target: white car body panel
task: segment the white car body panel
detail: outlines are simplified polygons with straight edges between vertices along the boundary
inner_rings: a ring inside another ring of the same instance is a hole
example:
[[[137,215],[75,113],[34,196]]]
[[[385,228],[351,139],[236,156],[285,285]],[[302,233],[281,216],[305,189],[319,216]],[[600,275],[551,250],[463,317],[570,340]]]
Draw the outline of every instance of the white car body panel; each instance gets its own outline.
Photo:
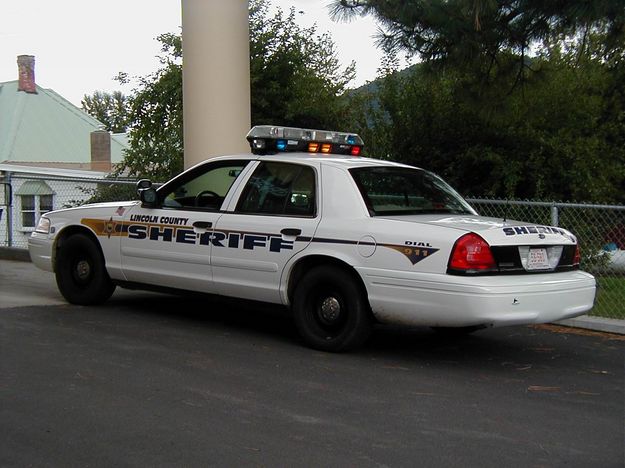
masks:
[[[51,221],[51,233],[45,234],[34,232],[29,239],[29,251],[34,264],[40,268],[49,271],[54,271],[53,260],[53,249],[54,241],[67,229],[79,228],[88,230],[94,236],[98,237],[93,225],[82,224],[82,220],[94,219],[94,224],[98,225],[105,231],[107,223],[111,226],[124,220],[124,214],[133,207],[140,203],[136,201],[128,202],[114,202],[94,204],[54,211],[47,216]],[[122,270],[120,254],[120,237],[113,234],[111,236],[105,235],[99,237],[100,244],[106,261],[107,270],[111,278],[118,280],[126,280]]]
[[[137,204],[127,215],[124,220],[131,223],[133,219],[152,219],[156,221],[143,223],[142,230],[137,230],[137,236],[146,235],[146,239],[138,239],[127,236],[121,237],[120,254],[124,280],[134,282],[174,288],[189,288],[196,291],[209,293],[213,292],[210,259],[211,245],[180,242],[157,241],[149,239],[152,232],[164,235],[169,232],[178,239],[182,232],[181,227],[189,228],[185,232],[201,234],[206,233],[207,229],[196,229],[192,225],[197,222],[215,223],[220,214],[179,211],[174,215],[166,210],[158,209],[145,209]],[[169,218],[177,219],[173,224]],[[151,231],[158,226],[158,231]],[[178,224],[184,220],[184,225]]]
[[[550,322],[580,315],[592,307],[595,295],[595,281],[593,276],[580,271],[547,274],[521,278],[517,276],[487,276],[472,278],[447,275],[420,274],[410,273],[398,274],[394,271],[364,268],[358,270],[365,280],[372,309],[380,322],[447,327],[486,326],[499,326]]]

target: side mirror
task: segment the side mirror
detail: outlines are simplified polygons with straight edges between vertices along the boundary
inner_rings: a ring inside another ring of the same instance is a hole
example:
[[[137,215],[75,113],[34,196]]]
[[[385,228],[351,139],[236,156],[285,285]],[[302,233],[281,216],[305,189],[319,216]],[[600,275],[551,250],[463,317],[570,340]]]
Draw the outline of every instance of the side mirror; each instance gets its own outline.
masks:
[[[151,180],[143,179],[137,182],[137,193],[142,203],[142,207],[147,208],[156,208],[158,199],[157,195],[156,190],[152,185]]]
[[[150,188],[152,186],[152,182],[148,179],[142,179],[137,182],[137,190]]]

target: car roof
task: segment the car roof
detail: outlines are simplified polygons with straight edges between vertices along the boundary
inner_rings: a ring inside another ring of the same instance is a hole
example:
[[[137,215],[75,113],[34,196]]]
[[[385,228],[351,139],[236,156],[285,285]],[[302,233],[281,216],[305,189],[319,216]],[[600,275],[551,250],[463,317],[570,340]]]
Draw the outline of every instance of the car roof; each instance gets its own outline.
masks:
[[[416,167],[392,161],[357,156],[333,154],[330,155],[318,153],[289,152],[266,155],[242,154],[215,157],[204,161],[197,165],[201,165],[213,161],[233,159],[244,159],[264,161],[297,162],[320,163],[324,165],[329,165],[346,169],[362,167],[369,167],[378,166],[414,168]]]

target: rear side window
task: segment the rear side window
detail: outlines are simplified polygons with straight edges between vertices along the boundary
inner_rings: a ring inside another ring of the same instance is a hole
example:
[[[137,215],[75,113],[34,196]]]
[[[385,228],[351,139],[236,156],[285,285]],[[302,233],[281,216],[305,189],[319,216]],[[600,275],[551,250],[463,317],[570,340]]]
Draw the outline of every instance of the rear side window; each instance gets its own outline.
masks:
[[[372,216],[389,215],[441,213],[468,214],[475,214],[474,210],[453,189],[437,176],[429,172],[417,169],[397,167],[368,167],[364,168],[352,169],[350,171]]]
[[[251,176],[244,189],[236,209],[237,212],[255,214],[297,216],[314,217],[316,212],[316,185],[315,172],[310,166],[273,162],[262,162]]]

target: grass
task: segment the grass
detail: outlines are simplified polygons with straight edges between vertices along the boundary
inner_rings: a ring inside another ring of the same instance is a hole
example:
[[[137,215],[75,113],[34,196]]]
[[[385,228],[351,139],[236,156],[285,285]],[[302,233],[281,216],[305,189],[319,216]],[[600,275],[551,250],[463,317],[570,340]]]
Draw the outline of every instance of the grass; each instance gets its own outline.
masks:
[[[594,307],[589,313],[589,315],[624,320],[625,318],[625,277],[609,277],[597,277],[598,289],[598,293],[596,303]]]

